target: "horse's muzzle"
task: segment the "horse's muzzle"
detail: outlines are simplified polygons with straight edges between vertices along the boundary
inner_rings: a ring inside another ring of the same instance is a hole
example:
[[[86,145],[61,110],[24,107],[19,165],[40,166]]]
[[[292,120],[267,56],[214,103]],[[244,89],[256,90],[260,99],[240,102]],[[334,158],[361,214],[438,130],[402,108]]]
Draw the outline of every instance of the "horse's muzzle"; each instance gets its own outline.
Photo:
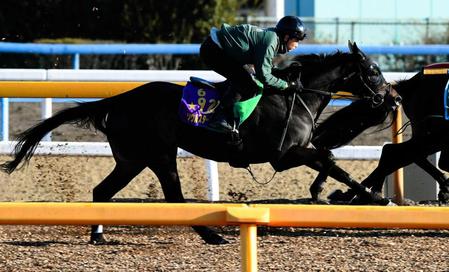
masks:
[[[385,101],[385,106],[388,111],[394,111],[401,105],[402,101],[402,98],[392,87],[391,90],[386,96]]]
[[[385,87],[371,98],[371,103],[373,108],[376,108],[382,106],[385,110],[390,111],[394,111],[401,105],[402,99],[402,98],[390,84],[388,84],[383,86]]]

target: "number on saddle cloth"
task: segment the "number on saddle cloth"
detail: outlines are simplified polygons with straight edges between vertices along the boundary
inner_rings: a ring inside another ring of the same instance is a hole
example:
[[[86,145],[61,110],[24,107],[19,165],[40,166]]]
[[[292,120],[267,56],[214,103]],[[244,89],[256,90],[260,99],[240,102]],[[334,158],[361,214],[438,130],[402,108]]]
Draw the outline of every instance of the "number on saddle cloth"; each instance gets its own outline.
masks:
[[[183,89],[182,99],[179,108],[179,115],[181,120],[187,124],[198,127],[207,127],[208,122],[211,118],[220,102],[221,95],[212,83],[205,80],[191,77],[191,79]]]
[[[213,83],[203,79],[195,77],[191,77],[190,80],[184,88],[179,110],[180,119],[187,124],[198,127],[208,127],[208,123],[220,103],[221,95]],[[261,89],[257,95],[244,101],[237,102],[234,106],[233,112],[236,119],[239,120],[239,125],[247,119],[256,107],[262,95],[262,91]]]
[[[444,105],[445,119],[449,121],[449,93],[448,95],[449,89],[449,62],[445,62],[443,63],[437,63],[428,65],[423,68],[423,74],[426,75],[440,75],[444,74],[448,75],[448,80],[445,86],[444,93]]]

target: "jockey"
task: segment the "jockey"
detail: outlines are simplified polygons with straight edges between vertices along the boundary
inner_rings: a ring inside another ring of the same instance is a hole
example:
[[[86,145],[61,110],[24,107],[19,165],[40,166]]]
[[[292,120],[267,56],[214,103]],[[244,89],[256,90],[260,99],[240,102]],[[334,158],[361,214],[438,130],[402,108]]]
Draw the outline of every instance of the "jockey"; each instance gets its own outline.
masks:
[[[283,54],[296,48],[301,40],[305,38],[305,28],[302,21],[297,16],[285,16],[277,23],[276,27],[263,29],[249,24],[244,24],[233,26],[224,23],[219,30],[213,26],[207,39],[202,44],[200,50],[200,57],[209,68],[220,74],[229,80],[230,86],[223,92],[219,112],[211,119],[210,127],[218,130],[238,132],[235,123],[233,111],[233,105],[242,99],[252,98],[257,92],[259,88],[252,76],[245,68],[248,64],[254,66],[255,78],[262,83],[264,87],[268,87],[280,90],[284,90],[289,88],[298,91],[301,87],[299,81],[288,82],[276,77],[272,73],[273,66],[272,61],[276,54]]]

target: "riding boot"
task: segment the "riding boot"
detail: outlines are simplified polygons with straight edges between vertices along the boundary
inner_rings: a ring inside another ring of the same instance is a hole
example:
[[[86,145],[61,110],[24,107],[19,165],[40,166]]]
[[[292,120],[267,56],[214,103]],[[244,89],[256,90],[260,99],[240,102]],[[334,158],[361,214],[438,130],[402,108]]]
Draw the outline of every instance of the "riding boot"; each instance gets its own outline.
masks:
[[[235,103],[239,101],[239,95],[232,91],[229,85],[224,92],[219,105],[215,113],[210,121],[208,126],[213,129],[218,131],[225,132],[236,132],[238,133],[233,111],[233,107]]]

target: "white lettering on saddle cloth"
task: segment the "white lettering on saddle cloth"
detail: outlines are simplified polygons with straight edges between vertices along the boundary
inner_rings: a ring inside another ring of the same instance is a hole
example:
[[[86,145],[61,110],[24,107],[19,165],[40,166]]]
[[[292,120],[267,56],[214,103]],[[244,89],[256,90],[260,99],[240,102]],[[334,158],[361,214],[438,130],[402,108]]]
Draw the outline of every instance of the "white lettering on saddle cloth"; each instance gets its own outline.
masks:
[[[208,122],[219,104],[220,96],[217,90],[213,89],[200,88],[189,82],[184,88],[182,97],[179,109],[179,115],[181,120],[187,124],[199,127],[206,127]]]

